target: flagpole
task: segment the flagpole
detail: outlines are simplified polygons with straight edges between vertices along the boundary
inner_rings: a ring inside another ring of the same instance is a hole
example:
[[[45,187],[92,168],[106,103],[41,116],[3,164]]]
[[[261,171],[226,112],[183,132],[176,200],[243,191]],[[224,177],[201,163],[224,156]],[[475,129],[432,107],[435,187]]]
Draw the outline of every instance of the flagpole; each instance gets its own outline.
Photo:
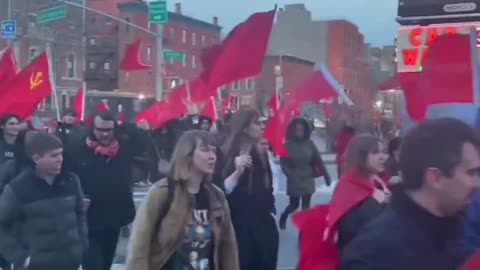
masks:
[[[86,77],[86,57],[87,59],[86,52],[86,4],[86,0],[83,0],[82,7],[83,5],[82,12],[82,52],[83,56],[82,67],[82,79],[83,77],[82,84],[83,93],[82,98],[81,119],[82,123],[83,122],[85,118],[86,97],[88,92],[87,88]]]
[[[49,78],[51,83],[54,100],[55,105],[56,109],[56,114],[57,120],[59,123],[61,119],[60,115],[58,99],[56,88],[56,84],[55,79],[53,73],[52,65],[51,50],[51,45],[50,41],[48,41],[46,47],[48,57],[49,73]]]

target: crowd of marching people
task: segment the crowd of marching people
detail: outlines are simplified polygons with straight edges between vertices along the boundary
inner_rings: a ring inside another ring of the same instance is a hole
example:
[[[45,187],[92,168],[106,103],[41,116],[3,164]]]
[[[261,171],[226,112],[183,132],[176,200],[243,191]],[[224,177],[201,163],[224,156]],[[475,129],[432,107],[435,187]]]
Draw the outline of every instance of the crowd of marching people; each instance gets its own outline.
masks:
[[[480,185],[480,138],[474,129],[460,121],[448,118],[424,121],[401,138],[397,137],[387,143],[375,135],[358,133],[348,126],[338,136],[336,147],[339,176],[330,204],[311,206],[312,196],[315,192],[315,178],[323,176],[327,185],[333,184],[318,150],[311,139],[312,125],[302,117],[293,119],[287,129],[285,147],[290,155],[280,157],[280,166],[286,177],[289,203],[285,209],[276,209],[269,143],[264,137],[265,119],[255,110],[243,110],[227,116],[224,122],[213,123],[208,117],[192,115],[170,121],[160,129],[150,130],[148,123],[118,123],[113,113],[107,110],[95,112],[90,124],[80,123],[74,111],[66,111],[62,120],[55,127],[39,131],[23,126],[20,118],[13,114],[4,116],[0,121],[0,252],[2,269],[65,270],[109,270],[112,266],[119,237],[123,228],[132,223],[126,265],[127,270],[182,270],[186,269],[247,270],[276,270],[279,245],[279,230],[285,230],[289,216],[299,231],[299,255],[298,270],[459,269],[480,247],[479,197],[476,192]],[[132,185],[152,186],[138,210],[134,205]]]

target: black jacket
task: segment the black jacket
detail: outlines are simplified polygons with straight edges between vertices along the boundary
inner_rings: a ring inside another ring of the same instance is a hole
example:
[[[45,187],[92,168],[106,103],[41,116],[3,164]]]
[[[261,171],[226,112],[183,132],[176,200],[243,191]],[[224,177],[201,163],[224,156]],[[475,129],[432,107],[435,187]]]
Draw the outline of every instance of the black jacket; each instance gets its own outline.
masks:
[[[78,268],[82,260],[83,253],[87,246],[87,235],[85,209],[83,202],[84,197],[77,177],[73,174],[62,174],[56,177],[51,186],[34,174],[32,169],[21,173],[9,184],[5,188],[0,197],[0,253],[9,261],[17,265],[23,265],[26,259],[30,257],[30,269],[46,270],[57,269],[73,270]]]
[[[91,203],[87,213],[89,230],[94,231],[109,228],[118,228],[126,225],[133,221],[135,214],[135,208],[133,198],[130,166],[134,157],[143,153],[146,133],[138,129],[131,127],[124,126],[116,130],[116,137],[120,147],[117,155],[108,161],[105,157],[94,154],[93,150],[86,146],[86,137],[76,143],[75,145],[68,148],[70,152],[66,161],[68,168],[79,176],[83,190],[91,201]]]
[[[362,228],[370,222],[380,214],[384,208],[384,205],[380,203],[373,198],[368,198],[362,202],[357,206],[344,215],[339,221],[337,227],[338,235],[338,239],[337,246],[341,252],[346,245],[354,239],[355,236],[360,232]]]
[[[3,136],[0,135],[0,165],[9,160],[20,158],[24,157],[23,138],[23,134],[20,134],[18,138],[16,143],[12,145],[6,143],[6,142],[3,137]]]
[[[459,218],[441,218],[434,216],[415,203],[404,192],[394,193],[392,204],[383,213],[366,226],[360,232],[341,253],[340,270],[424,270],[428,269],[443,270],[456,270],[459,263],[455,255],[455,241],[457,234],[459,222]]]

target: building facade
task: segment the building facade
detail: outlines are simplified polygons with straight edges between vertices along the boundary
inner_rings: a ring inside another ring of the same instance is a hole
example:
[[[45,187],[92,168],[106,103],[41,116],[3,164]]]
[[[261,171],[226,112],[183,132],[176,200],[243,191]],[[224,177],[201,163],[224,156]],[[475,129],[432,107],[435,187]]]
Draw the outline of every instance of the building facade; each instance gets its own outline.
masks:
[[[120,55],[123,56],[125,49],[129,44],[138,40],[142,40],[141,61],[152,66],[149,70],[125,72],[120,71],[119,86],[122,91],[134,92],[149,97],[155,97],[157,68],[160,68],[163,75],[163,87],[165,94],[174,89],[187,80],[193,80],[201,73],[202,69],[200,58],[203,50],[206,48],[219,43],[221,28],[218,23],[218,18],[214,17],[211,22],[202,21],[182,14],[181,4],[176,4],[175,12],[168,12],[168,21],[163,28],[163,47],[164,51],[173,51],[186,54],[183,59],[164,59],[161,67],[157,67],[156,62],[157,55],[155,43],[155,36],[149,33],[124,25],[119,28],[119,37]],[[148,23],[148,7],[146,3],[142,2],[132,2],[128,3],[119,4],[120,16],[125,20],[148,29],[156,33],[157,29],[157,25]]]
[[[337,112],[341,114],[341,118],[348,118],[358,125],[366,127],[370,124],[373,113],[372,107],[374,102],[375,92],[375,85],[373,65],[367,54],[368,48],[364,41],[364,37],[356,25],[346,20],[313,20],[311,14],[306,8],[304,4],[290,4],[279,10],[276,22],[273,27],[268,49],[270,54],[279,54],[290,55],[318,63],[324,63],[355,104],[352,108],[339,104]]]
[[[256,93],[256,102],[260,108],[265,109],[268,101],[274,94],[277,88],[282,101],[288,98],[293,90],[305,79],[313,72],[315,62],[288,55],[267,55],[265,58],[261,74],[256,79],[255,91]]]

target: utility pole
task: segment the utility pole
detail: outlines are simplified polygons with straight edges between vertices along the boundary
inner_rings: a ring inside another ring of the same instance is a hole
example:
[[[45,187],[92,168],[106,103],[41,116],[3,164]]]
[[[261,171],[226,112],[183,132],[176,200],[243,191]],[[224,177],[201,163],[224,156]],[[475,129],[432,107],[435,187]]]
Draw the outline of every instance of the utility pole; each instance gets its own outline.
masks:
[[[157,101],[161,101],[163,94],[163,76],[162,71],[163,49],[163,39],[164,25],[160,23],[156,24],[157,28],[156,43],[157,56],[156,63],[156,97]]]

